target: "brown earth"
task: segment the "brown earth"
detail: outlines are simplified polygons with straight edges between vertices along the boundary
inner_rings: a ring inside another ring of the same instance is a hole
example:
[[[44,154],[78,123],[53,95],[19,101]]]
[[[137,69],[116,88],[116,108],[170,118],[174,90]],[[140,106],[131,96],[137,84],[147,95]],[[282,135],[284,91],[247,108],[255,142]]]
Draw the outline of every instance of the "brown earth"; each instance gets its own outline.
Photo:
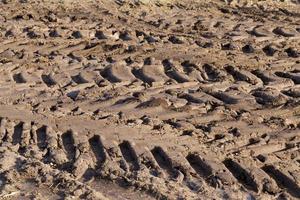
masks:
[[[54,1],[0,0],[0,199],[250,199],[300,199],[300,16],[300,5],[295,1],[284,2],[276,1],[145,1],[124,0]]]

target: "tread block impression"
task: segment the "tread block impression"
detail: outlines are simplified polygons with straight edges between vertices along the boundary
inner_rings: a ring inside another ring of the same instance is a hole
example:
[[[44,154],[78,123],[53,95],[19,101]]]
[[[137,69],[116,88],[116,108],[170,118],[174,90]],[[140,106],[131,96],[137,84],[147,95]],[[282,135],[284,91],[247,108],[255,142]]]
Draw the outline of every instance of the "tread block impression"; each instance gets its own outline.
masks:
[[[291,195],[297,198],[300,198],[300,187],[290,178],[275,167],[271,165],[267,165],[261,168],[268,174],[277,182],[280,187],[285,188],[286,188]]]
[[[254,191],[254,192],[258,192],[258,186],[256,182],[254,180],[251,174],[246,170],[237,162],[231,159],[225,159],[223,162],[226,167],[241,184],[248,189]]]

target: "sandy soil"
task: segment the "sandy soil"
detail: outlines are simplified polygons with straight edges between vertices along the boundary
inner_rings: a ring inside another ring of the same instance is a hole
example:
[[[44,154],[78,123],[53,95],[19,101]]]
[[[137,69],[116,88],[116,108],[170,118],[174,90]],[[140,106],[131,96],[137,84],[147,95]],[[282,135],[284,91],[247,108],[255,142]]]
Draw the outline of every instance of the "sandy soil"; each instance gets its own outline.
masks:
[[[0,0],[0,199],[175,199],[245,199],[269,200],[300,199],[300,16],[300,6],[298,1],[187,1],[142,1],[126,0],[54,1]]]

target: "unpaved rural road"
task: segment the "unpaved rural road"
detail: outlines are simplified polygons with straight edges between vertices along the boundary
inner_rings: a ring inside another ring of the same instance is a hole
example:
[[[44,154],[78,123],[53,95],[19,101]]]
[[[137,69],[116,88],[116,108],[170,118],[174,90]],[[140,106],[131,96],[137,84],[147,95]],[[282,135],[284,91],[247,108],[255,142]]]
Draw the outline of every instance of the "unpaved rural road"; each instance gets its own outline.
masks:
[[[300,199],[300,6],[297,2],[261,1],[233,1],[227,2],[215,0],[201,1],[133,1],[94,0],[86,1],[0,0],[0,199],[188,199],[217,199],[271,200]]]

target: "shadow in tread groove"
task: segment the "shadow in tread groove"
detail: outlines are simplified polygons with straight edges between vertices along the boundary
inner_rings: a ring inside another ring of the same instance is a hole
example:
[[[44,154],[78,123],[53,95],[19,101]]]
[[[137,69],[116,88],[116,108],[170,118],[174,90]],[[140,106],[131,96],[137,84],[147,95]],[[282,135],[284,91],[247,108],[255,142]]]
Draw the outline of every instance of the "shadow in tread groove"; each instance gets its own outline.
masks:
[[[110,68],[106,68],[100,72],[100,75],[107,80],[112,83],[117,83],[122,81],[112,73]]]
[[[13,145],[19,144],[22,140],[23,124],[21,121],[20,124],[19,122],[16,126],[15,124],[14,130],[13,137],[12,135],[13,143],[12,141]]]
[[[267,174],[273,178],[280,187],[287,188],[287,189],[291,195],[297,198],[300,198],[300,187],[292,180],[288,177],[273,166],[269,165],[262,167],[262,171],[263,169]]]
[[[73,135],[74,134],[70,131],[68,131],[62,134],[62,140],[63,146],[66,152],[67,156],[67,157],[71,163],[72,162],[76,159],[75,158],[76,150],[75,143]]]
[[[24,77],[23,77],[21,73],[17,73],[19,74],[14,74],[13,77],[14,81],[19,84],[22,83],[26,83],[26,81]]]
[[[213,174],[212,171],[211,167],[202,161],[202,159],[198,156],[194,154],[190,154],[185,158],[187,159],[189,163],[192,167],[200,176],[205,178],[206,179],[210,177]]]
[[[161,168],[167,171],[170,176],[173,177],[175,174],[175,172],[173,168],[172,167],[172,163],[170,158],[169,157],[161,147],[154,147],[151,151],[156,161]]]
[[[123,141],[125,142],[122,142],[119,146],[122,154],[127,163],[131,164],[132,168],[131,170],[139,170],[139,164],[137,155],[132,146],[128,141]]]
[[[39,130],[38,128],[36,132],[37,140],[37,146],[41,149],[43,150],[44,149],[47,147],[46,138],[47,140],[47,135],[46,130],[47,132],[47,127],[45,126],[40,127]]]
[[[250,174],[237,163],[231,159],[227,159],[223,161],[223,162],[226,167],[240,183],[248,189],[253,191],[258,192],[258,187],[257,185],[251,176],[251,174]]]
[[[97,160],[97,167],[100,167],[105,161],[107,159],[106,156],[104,149],[104,147],[102,143],[101,139],[99,135],[94,135],[93,137],[89,139],[89,142],[91,149],[93,152]]]
[[[44,83],[49,87],[50,87],[56,84],[56,82],[49,76],[51,75],[42,75],[41,77]]]
[[[148,77],[145,77],[142,72],[141,69],[133,68],[132,71],[132,73],[135,77],[143,82],[149,84],[150,86],[153,81],[154,83],[154,80]]]
[[[82,84],[87,83],[89,82],[83,78],[79,73],[78,75],[74,76],[71,77],[74,82],[78,84]]]

